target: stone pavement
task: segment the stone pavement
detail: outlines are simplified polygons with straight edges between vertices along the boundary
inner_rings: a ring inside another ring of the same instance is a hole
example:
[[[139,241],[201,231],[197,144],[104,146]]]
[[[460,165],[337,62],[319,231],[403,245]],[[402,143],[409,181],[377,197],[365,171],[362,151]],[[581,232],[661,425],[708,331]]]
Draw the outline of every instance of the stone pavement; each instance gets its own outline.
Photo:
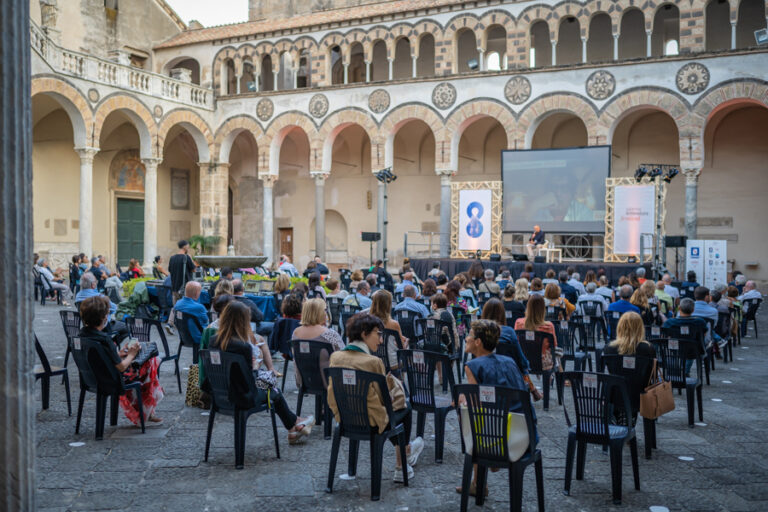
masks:
[[[391,482],[395,451],[389,443],[385,449],[382,494],[380,502],[370,502],[370,472],[368,448],[362,444],[357,480],[345,481],[337,477],[346,471],[346,443],[342,443],[333,495],[325,493],[331,442],[323,439],[321,427],[316,427],[305,445],[288,446],[286,432],[278,422],[282,459],[276,459],[268,414],[252,415],[248,424],[244,470],[234,470],[233,426],[230,417],[216,418],[209,461],[203,462],[207,418],[203,410],[185,407],[169,362],[163,365],[160,379],[166,394],[157,411],[166,422],[143,435],[120,414],[118,427],[106,427],[104,441],[93,440],[95,404],[91,394],[85,404],[80,436],[74,434],[79,387],[75,364],[69,362],[74,414],[68,417],[63,386],[54,378],[51,390],[51,409],[37,414],[37,505],[40,510],[91,510],[248,511],[252,510],[393,511],[454,511],[459,509],[459,497],[453,488],[460,483],[462,460],[456,415],[449,415],[444,463],[434,464],[434,443],[431,417],[427,419],[426,446],[409,488]],[[685,395],[676,396],[676,410],[658,420],[658,448],[650,461],[643,459],[643,435],[639,432],[641,492],[633,489],[629,449],[623,451],[623,507],[612,506],[609,457],[598,447],[589,445],[584,481],[573,480],[571,498],[562,495],[567,437],[563,410],[555,401],[547,413],[536,403],[544,469],[546,509],[551,511],[648,510],[655,506],[688,511],[768,511],[768,445],[761,440],[768,415],[768,398],[764,389],[768,351],[768,315],[762,315],[762,338],[754,339],[754,333],[735,349],[735,362],[724,365],[719,360],[710,386],[704,386],[704,426],[687,427]],[[62,363],[66,342],[58,313],[61,308],[50,304],[36,309],[35,330],[53,365]],[[483,510],[491,511],[509,510],[506,471],[489,475],[490,495]],[[531,467],[525,476],[523,510],[536,511],[535,475]],[[297,395],[289,374],[286,393],[289,404],[295,406]],[[181,367],[187,367],[191,359],[190,350],[184,350]],[[305,414],[313,410],[313,398],[305,400]],[[40,385],[36,385],[36,409],[40,411]],[[182,386],[186,386],[186,371],[182,374]],[[480,510],[470,500],[470,510]],[[171,347],[179,342],[172,336]]]

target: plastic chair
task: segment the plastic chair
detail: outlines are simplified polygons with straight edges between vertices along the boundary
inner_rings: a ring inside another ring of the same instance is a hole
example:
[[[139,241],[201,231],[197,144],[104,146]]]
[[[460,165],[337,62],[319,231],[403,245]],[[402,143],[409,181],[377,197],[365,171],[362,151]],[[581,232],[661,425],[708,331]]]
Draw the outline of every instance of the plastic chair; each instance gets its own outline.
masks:
[[[602,319],[590,316],[577,316],[573,318],[573,327],[578,334],[579,340],[579,347],[582,352],[586,353],[587,357],[587,361],[590,371],[592,370],[592,359],[590,353],[594,353],[596,371],[603,372],[602,361],[602,353],[604,343],[600,341],[600,332],[603,328]]]
[[[67,368],[68,364],[68,360],[71,352],[71,342],[72,338],[79,336],[79,333],[82,326],[81,318],[78,311],[60,311],[59,313],[67,340],[67,346],[64,361],[64,368]]]
[[[150,302],[157,306],[159,310],[159,319],[162,321],[167,321],[173,306],[171,288],[170,286],[160,285],[155,286],[157,294],[156,296],[150,295]]]
[[[339,317],[339,324],[340,334],[344,337],[346,337],[345,330],[346,332],[346,324],[349,319],[356,314],[363,310],[360,306],[348,304],[342,304]]]
[[[612,354],[603,356],[605,365],[609,374],[623,377],[626,383],[632,412],[632,426],[636,425],[639,408],[640,395],[644,392],[653,370],[653,358],[641,356]],[[645,447],[645,459],[651,459],[651,449],[656,447],[656,419],[643,418],[644,441]]]
[[[382,341],[374,355],[380,358],[384,364],[385,368],[385,373],[388,373],[393,370],[391,369],[392,365],[389,356],[389,347],[394,345],[396,347],[396,351],[403,348],[399,333],[395,330],[389,329],[382,329]],[[395,371],[399,374],[399,370]]]
[[[530,365],[529,374],[542,376],[543,384],[543,408],[545,411],[549,409],[549,404],[551,380],[557,370],[555,365],[550,369],[544,371],[543,367],[542,348],[545,341],[548,341],[553,363],[555,362],[554,347],[554,337],[549,333],[539,331],[515,330],[518,341],[525,356],[528,360]],[[562,402],[562,390],[558,389],[559,402]]]
[[[505,311],[506,325],[510,327],[514,327],[516,320],[520,318],[524,318],[526,312],[513,309],[514,301],[503,301]]]
[[[337,296],[328,296],[326,300],[330,316],[330,325],[336,332],[341,333],[341,328],[339,324],[341,310],[343,299]]]
[[[703,361],[699,346],[695,341],[672,338],[665,338],[651,341],[658,355],[659,365],[662,369],[664,379],[672,383],[672,389],[677,389],[681,393],[685,388],[687,401],[688,423],[689,428],[694,428],[694,393],[698,402],[699,420],[703,422],[702,371]],[[693,360],[696,366],[695,377],[687,377],[687,364],[688,360]]]
[[[313,340],[292,339],[291,344],[295,365],[299,374],[301,382],[298,392],[296,415],[300,417],[305,393],[315,395],[315,416],[318,425],[324,423],[324,438],[331,439],[332,415],[327,403],[327,384],[321,366],[324,361],[326,368],[329,363],[330,355],[333,351],[333,347],[330,343]]]
[[[293,331],[300,326],[300,321],[292,318],[278,318],[273,327],[272,333],[270,334],[269,347],[279,351],[284,359],[283,373],[281,388],[281,392],[284,391],[288,370],[289,362],[293,360],[290,342],[293,336]]]
[[[42,404],[42,409],[46,411],[49,407],[50,393],[50,378],[61,375],[65,389],[69,416],[71,416],[71,403],[70,386],[68,376],[68,371],[66,367],[52,367],[36,335],[35,336],[35,349],[41,364],[35,366],[34,371],[35,381],[41,380]]]
[[[210,443],[216,414],[232,415],[234,420],[235,464],[236,469],[243,469],[244,460],[247,420],[250,415],[270,409],[271,419],[277,459],[280,457],[276,421],[274,409],[268,406],[269,401],[263,404],[257,403],[257,392],[251,367],[241,355],[229,353],[213,349],[202,349],[200,354],[206,377],[211,387],[211,404],[206,439],[204,461],[208,461]],[[245,383],[246,391],[239,393],[231,387],[235,379]]]
[[[688,326],[668,327],[662,327],[662,338],[669,339],[685,340],[693,342],[702,358],[705,380],[708,386],[710,384],[710,365],[714,370],[713,358],[714,360],[714,343],[707,350],[705,342],[706,327],[693,325]],[[710,323],[709,319],[701,318],[714,328],[714,323]]]
[[[416,331],[421,333],[418,337],[418,347],[425,350],[448,355],[449,361],[447,368],[451,368],[453,363],[455,363],[458,383],[461,383],[462,361],[462,353],[457,350],[453,338],[453,334],[452,325],[448,322],[443,320],[432,318],[425,319],[417,318],[414,323]],[[444,381],[443,389],[446,389],[446,382]]]
[[[625,381],[621,376],[587,372],[565,372],[564,379],[570,381],[574,402],[575,424],[571,423],[566,406],[564,410],[568,429],[564,494],[570,496],[574,454],[577,454],[576,480],[583,480],[587,444],[596,444],[609,447],[610,455],[613,504],[621,505],[622,489],[622,454],[624,445],[629,443],[633,470],[635,489],[640,490],[637,445],[634,427],[630,426],[631,408]],[[613,424],[615,407],[613,398],[620,395],[619,401],[625,424]]]
[[[407,376],[409,399],[413,411],[417,411],[417,436],[424,437],[426,414],[434,414],[435,424],[435,459],[436,463],[442,463],[443,455],[446,419],[449,412],[455,409],[456,398],[455,391],[455,385],[452,372],[446,372],[450,392],[449,396],[435,396],[434,381],[437,364],[447,367],[451,364],[448,355],[424,350],[398,350],[398,357],[402,370]]]
[[[478,306],[481,312],[487,300],[489,300],[495,297],[495,295],[490,292],[478,292]]]
[[[338,409],[340,422],[334,430],[326,493],[332,493],[337,460],[342,436],[350,439],[348,467],[347,475],[356,476],[357,461],[360,441],[369,441],[371,462],[371,501],[378,501],[380,497],[384,442],[393,437],[397,437],[402,463],[404,486],[408,486],[408,470],[406,450],[407,441],[403,424],[394,424],[391,400],[386,382],[386,378],[382,375],[359,370],[340,368],[327,368],[323,371],[330,383]],[[378,429],[370,425],[367,408],[368,393],[370,386],[377,386],[390,421],[388,428],[379,434]]]
[[[179,366],[179,354],[171,354],[168,342],[159,320],[149,319],[143,319],[128,317],[126,320],[126,325],[131,336],[141,342],[151,342],[151,328],[155,327],[161,341],[163,353],[159,354],[160,360],[158,367],[158,374],[162,364],[167,361],[174,361],[178,387],[181,394],[181,382]]]
[[[111,398],[110,425],[117,425],[117,409],[119,397],[130,390],[141,395],[141,382],[137,381],[126,384],[123,375],[118,371],[106,352],[106,348],[96,341],[77,337],[72,339],[73,349],[72,354],[79,371],[81,390],[79,400],[75,434],[79,434],[80,425],[86,392],[96,393],[96,415],[95,440],[103,440],[107,398]],[[142,401],[138,399],[139,415],[142,433],[146,432]]]
[[[536,448],[536,436],[529,392],[498,386],[482,386],[465,384],[456,386],[456,396],[465,396],[471,432],[467,433],[462,432],[462,449],[464,460],[462,479],[461,512],[466,512],[469,499],[469,491],[473,465],[478,464],[476,503],[479,507],[484,504],[488,468],[507,468],[509,476],[510,511],[521,512],[522,506],[524,472],[529,465],[534,464],[536,480],[538,512],[544,512],[544,481],[541,451]],[[521,408],[526,422],[530,443],[528,451],[518,460],[511,462],[508,447],[507,435],[509,422],[509,410],[517,405]],[[468,434],[473,441],[471,450],[464,443],[464,438]]]
[[[731,313],[718,312],[718,321],[715,327],[715,332],[726,341],[723,352],[723,361],[724,363],[728,362],[730,356],[730,361],[733,362],[733,338],[731,334],[732,318]]]
[[[756,314],[762,302],[762,298],[754,298],[752,299],[745,299],[743,302],[743,306],[748,306],[743,316],[742,323],[742,337],[747,335],[749,321],[752,320],[755,332],[755,338],[758,338],[758,332]]]
[[[616,311],[606,311],[604,314],[605,325],[606,329],[606,341],[615,339],[617,330],[618,323],[620,318],[623,313]]]
[[[554,322],[566,319],[567,312],[565,308],[557,306],[550,305],[546,306],[545,320],[555,323]]]
[[[419,314],[408,310],[399,310],[394,313],[393,317],[398,323],[401,329],[402,335],[410,340],[417,340],[417,331],[415,325],[415,320],[421,316]]]
[[[561,358],[564,370],[568,361],[573,361],[574,367],[574,371],[583,371],[588,363],[591,372],[592,366],[592,361],[587,352],[581,350],[577,350],[575,346],[578,329],[578,323],[581,317],[573,316],[569,321],[564,320],[554,323],[555,333],[558,345],[562,349],[563,354]]]
[[[180,342],[179,343],[177,355],[180,358],[182,347],[188,347],[192,348],[193,354],[193,359],[192,364],[198,364],[199,340],[195,340],[189,328],[189,322],[194,322],[200,332],[202,333],[203,328],[198,319],[193,315],[179,311],[175,311],[176,318],[174,324],[178,332]]]

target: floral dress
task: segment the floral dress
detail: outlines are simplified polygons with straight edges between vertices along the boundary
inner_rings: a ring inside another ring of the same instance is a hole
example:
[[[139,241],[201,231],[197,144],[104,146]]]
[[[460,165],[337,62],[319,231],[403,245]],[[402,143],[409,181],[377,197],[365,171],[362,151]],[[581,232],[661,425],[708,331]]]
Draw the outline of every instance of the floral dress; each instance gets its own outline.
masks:
[[[164,396],[164,391],[159,382],[158,375],[159,362],[157,357],[153,357],[147,361],[138,369],[131,367],[123,373],[126,383],[139,381],[141,384],[141,396],[144,419],[146,420],[153,415],[157,406]],[[136,425],[139,425],[138,399],[137,394],[134,390],[130,390],[124,395],[120,396],[120,405],[124,413],[129,420]]]

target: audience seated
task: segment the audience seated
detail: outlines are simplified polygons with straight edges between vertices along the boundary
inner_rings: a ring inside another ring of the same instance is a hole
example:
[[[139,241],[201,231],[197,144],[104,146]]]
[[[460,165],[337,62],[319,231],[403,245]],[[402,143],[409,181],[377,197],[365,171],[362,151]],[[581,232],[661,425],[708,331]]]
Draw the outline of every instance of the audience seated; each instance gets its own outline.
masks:
[[[380,320],[385,329],[396,331],[400,337],[400,341],[404,349],[408,348],[410,340],[402,335],[402,331],[398,322],[391,317],[390,313],[392,309],[392,295],[386,290],[379,290],[373,294],[372,302],[369,313]],[[390,369],[398,370],[399,364],[397,357],[397,352],[398,348],[395,343],[391,343],[387,346]]]
[[[417,295],[416,288],[412,285],[406,285],[403,290],[401,302],[394,306],[394,311],[404,311],[402,310],[410,311],[416,314],[421,318],[427,318],[429,315],[429,310],[425,305],[415,300]]]
[[[293,339],[312,340],[319,341],[328,343],[332,345],[334,350],[341,350],[344,346],[344,342],[339,333],[331,329],[326,326],[327,321],[325,301],[319,298],[316,298],[305,301],[302,307],[301,320],[300,326],[294,330]]]
[[[484,272],[484,281],[480,284],[478,288],[478,292],[483,293],[490,293],[494,296],[499,297],[501,294],[501,289],[499,285],[494,280],[494,271],[491,269],[486,269]]]
[[[425,298],[429,298],[437,293],[437,288],[436,283],[433,279],[429,278],[424,281],[421,293],[421,297]]]
[[[556,284],[558,284],[558,280],[556,279],[556,275],[555,270],[550,268],[546,271],[544,279],[542,279],[542,284],[545,286],[551,283]]]
[[[580,279],[580,273],[576,272],[574,267],[568,267],[566,272],[568,276],[568,284],[575,288],[578,294],[582,294],[585,293],[585,288]],[[577,302],[574,299],[573,303]]]
[[[672,314],[674,310],[675,301],[673,297],[666,292],[666,286],[665,281],[661,280],[656,283],[656,288],[654,292],[658,302],[660,308],[660,312],[666,316]]]
[[[171,318],[175,318],[176,311],[191,315],[196,318],[203,329],[209,325],[208,317],[206,309],[198,300],[202,289],[200,283],[195,281],[189,281],[184,288],[184,295],[174,306]],[[188,322],[188,328],[193,338],[194,342],[199,344],[202,336],[202,332],[194,322]]]
[[[651,325],[655,323],[655,317],[648,303],[648,300],[645,292],[641,288],[637,288],[633,293],[630,299],[630,303],[638,308],[644,324],[647,325]]]
[[[395,288],[394,293],[402,293],[406,286],[414,286],[414,276],[413,272],[407,272],[402,275],[402,280]]]
[[[371,300],[369,296],[371,289],[370,285],[365,281],[361,281],[358,285],[356,291],[348,296],[344,301],[343,304],[358,306],[365,310],[371,307]]]
[[[640,314],[641,312],[639,308],[630,302],[630,300],[634,292],[634,290],[631,285],[625,284],[620,287],[619,292],[619,300],[610,304],[607,310],[610,312],[616,312],[623,313],[630,311]]]
[[[697,286],[694,290],[694,310],[692,314],[693,317],[699,317],[707,319],[707,329],[706,340],[707,344],[714,342],[718,343],[718,349],[725,345],[726,341],[721,339],[719,335],[714,331],[713,327],[717,325],[718,319],[718,315],[717,308],[710,305],[710,301],[709,288],[702,286]]]
[[[295,266],[291,263],[290,259],[287,255],[283,254],[280,259],[280,262],[278,267],[279,271],[286,274],[291,277],[298,277],[299,275],[298,271]]]
[[[593,281],[587,283],[585,287],[586,292],[578,297],[577,306],[587,301],[597,302],[599,305],[598,313],[601,317],[607,309],[610,303],[610,298],[607,298],[602,294],[597,293],[598,288],[596,283]]]
[[[58,269],[55,274],[51,272],[48,261],[44,258],[40,258],[37,262],[37,269],[43,278],[43,285],[44,289],[43,293],[49,293],[51,290],[59,293],[63,299],[63,305],[69,306],[68,301],[72,300],[72,292],[69,287],[63,283],[63,278],[60,277]]]
[[[516,285],[508,284],[504,290],[503,295],[503,307],[508,311],[512,312],[513,315],[517,317],[521,317],[525,315],[525,306],[522,301],[527,299],[527,286],[525,292],[525,298],[518,300],[516,296],[517,288],[517,283],[514,284]]]
[[[530,282],[530,288],[529,295],[535,295],[544,296],[544,289],[543,284],[540,278],[534,277]]]
[[[80,338],[97,342],[105,349],[116,369],[123,374],[126,382],[142,382],[140,396],[133,390],[119,397],[120,406],[127,418],[135,425],[139,425],[139,400],[141,400],[144,417],[158,425],[163,420],[155,414],[155,409],[165,395],[158,379],[158,360],[154,357],[147,360],[139,368],[135,368],[132,364],[140,350],[140,345],[136,343],[127,343],[120,351],[105,329],[107,325],[111,307],[109,299],[102,295],[95,295],[85,299],[81,305],[80,310],[83,326],[79,334]]]
[[[561,271],[558,276],[560,292],[564,298],[568,300],[572,304],[576,304],[578,300],[579,292],[573,284],[577,281],[573,278],[569,279],[568,273],[565,271]],[[580,282],[577,283],[583,288]]]
[[[762,299],[762,295],[756,288],[756,283],[751,280],[745,282],[743,289],[743,293],[738,296],[738,300],[743,304],[745,300],[752,299]],[[747,309],[745,304],[744,309],[745,313]]]
[[[610,289],[608,278],[604,275],[600,277],[598,282],[599,286],[595,291],[595,293],[602,296],[606,299],[607,303],[609,303],[615,300],[615,293],[611,287]]]
[[[316,297],[326,298],[326,292],[321,283],[322,280],[320,272],[315,271],[309,275],[307,285],[308,289],[314,292]]]
[[[254,324],[257,330],[263,320],[264,316],[262,311],[258,307],[252,300],[244,296],[244,285],[241,279],[236,279],[232,281],[233,291],[236,300],[246,305],[250,311],[250,322]]]
[[[529,283],[527,279],[523,277],[516,280],[515,283],[514,300],[522,303],[529,299]]]
[[[152,269],[153,269],[153,278],[162,280],[170,274],[165,269],[162,264],[163,264],[163,260],[162,256],[158,255],[154,257]]]
[[[526,316],[516,320],[514,330],[525,330],[546,332],[553,336],[554,346],[557,347],[557,341],[554,326],[551,322],[545,320],[546,316],[546,308],[544,298],[538,295],[531,296],[527,303]],[[553,368],[555,363],[552,357],[552,352],[547,341],[542,346],[542,367],[545,371]]]
[[[384,375],[384,361],[371,354],[376,352],[381,342],[384,326],[380,319],[370,314],[358,313],[352,317],[348,323],[346,331],[350,342],[342,351],[334,352],[330,359],[330,366],[360,370]],[[379,392],[371,386],[368,395],[368,414],[371,427],[381,433],[389,428],[390,422]],[[419,437],[410,442],[406,449],[408,460],[406,461],[408,478],[412,478],[414,473],[412,467],[416,464],[424,446],[423,440]],[[406,432],[406,438],[410,439],[412,421],[410,403],[406,400],[406,408],[394,411],[392,419],[394,424],[403,424]],[[337,421],[341,421],[333,390],[333,380],[328,384],[328,404]],[[396,450],[396,466],[394,474],[394,482],[403,482],[403,472],[400,451]],[[393,444],[397,445],[397,436],[390,439]]]
[[[326,298],[331,297],[337,297],[340,299],[344,299],[350,294],[345,290],[341,289],[341,285],[340,281],[334,278],[331,278],[326,281],[326,286],[329,291]]]
[[[358,269],[352,272],[351,276],[351,280],[349,288],[350,293],[357,290],[358,285],[365,279],[362,271]]]
[[[441,293],[435,293],[431,299],[431,305],[432,313],[431,318],[447,322],[450,326],[450,332],[443,332],[443,338],[451,340],[454,352],[459,349],[460,340],[455,318],[452,313],[448,308],[448,300],[445,294]]]
[[[567,298],[561,296],[561,290],[557,284],[550,283],[546,286],[544,295],[545,305],[548,306],[553,306],[565,309],[565,318],[559,318],[559,320],[567,320],[576,308]]]
[[[237,301],[232,301],[225,308],[219,320],[219,327],[215,336],[210,339],[210,347],[234,354],[242,355],[246,362],[251,364],[256,379],[258,382],[258,371],[263,363],[268,371],[274,372],[270,353],[262,339],[259,343],[250,326],[250,320],[251,312],[245,304]],[[257,404],[265,404],[269,402],[285,427],[289,431],[288,436],[289,444],[296,444],[309,435],[315,422],[314,416],[298,417],[290,409],[282,393],[273,385],[268,391],[257,386],[258,396],[256,400]],[[235,393],[247,393],[247,388],[237,375],[233,375],[231,384]]]

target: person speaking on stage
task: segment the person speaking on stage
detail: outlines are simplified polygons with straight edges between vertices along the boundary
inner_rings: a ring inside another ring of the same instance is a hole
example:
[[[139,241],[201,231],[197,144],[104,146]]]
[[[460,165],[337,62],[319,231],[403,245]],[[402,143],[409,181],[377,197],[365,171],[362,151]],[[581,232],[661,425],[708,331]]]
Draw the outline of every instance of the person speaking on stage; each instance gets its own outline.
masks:
[[[533,261],[535,256],[538,255],[539,247],[545,243],[544,234],[539,225],[536,225],[530,238],[526,247],[529,261]]]

